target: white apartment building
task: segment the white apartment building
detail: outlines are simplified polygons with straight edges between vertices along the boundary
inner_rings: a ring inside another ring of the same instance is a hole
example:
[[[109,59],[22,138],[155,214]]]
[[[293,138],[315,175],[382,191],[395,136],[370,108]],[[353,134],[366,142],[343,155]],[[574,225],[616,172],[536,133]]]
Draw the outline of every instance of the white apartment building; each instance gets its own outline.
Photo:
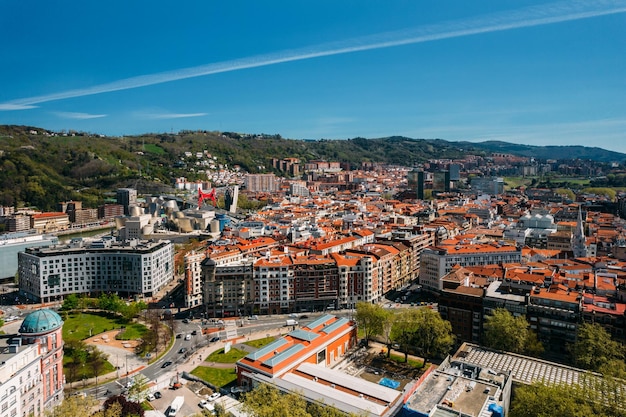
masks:
[[[435,246],[424,249],[421,254],[419,280],[419,282],[425,289],[438,292],[442,290],[442,283],[441,278],[451,272],[453,267],[457,265],[464,267],[471,266],[508,263],[517,263],[521,262],[521,250],[514,246],[506,244],[493,243],[487,244],[471,244],[459,242],[456,246]]]
[[[43,402],[41,362],[37,345],[24,346],[14,345],[3,346],[4,353],[0,353],[1,366],[0,364],[0,416],[14,417],[21,416],[43,416]]]
[[[18,254],[19,289],[20,294],[36,302],[49,302],[63,299],[66,295],[84,293],[114,292],[122,296],[151,296],[174,278],[174,252],[172,243],[166,240],[156,241],[139,241],[115,242],[111,240],[102,240],[84,241],[76,238],[68,245],[39,248],[29,248]]]

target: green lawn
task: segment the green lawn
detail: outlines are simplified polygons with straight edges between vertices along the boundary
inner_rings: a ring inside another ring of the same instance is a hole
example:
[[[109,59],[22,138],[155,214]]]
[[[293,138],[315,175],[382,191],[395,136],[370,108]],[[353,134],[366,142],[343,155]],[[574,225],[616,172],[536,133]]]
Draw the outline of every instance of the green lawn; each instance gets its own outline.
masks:
[[[275,340],[275,337],[270,336],[272,337],[267,337],[259,339],[247,341],[243,343],[247,345],[258,349],[263,347],[269,344]]]
[[[242,358],[247,355],[247,352],[236,348],[231,348],[229,352],[225,354],[223,348],[210,354],[204,361],[210,362],[225,363],[235,363]]]
[[[121,328],[122,326],[127,324],[120,318],[112,316],[108,316],[89,313],[73,313],[64,317],[63,334],[63,338],[65,341],[72,340],[83,340],[91,336],[116,328]]]
[[[217,387],[223,387],[228,385],[232,383],[237,380],[236,370],[233,368],[226,369],[218,368],[212,368],[204,366],[200,366],[196,368],[190,373],[212,384]]]
[[[148,143],[143,145],[143,151],[159,155],[162,155],[166,153],[164,149],[157,145]]]
[[[124,332],[117,336],[118,339],[123,340],[134,340],[143,337],[146,332],[148,331],[147,327],[142,324],[138,323],[132,323],[127,325],[126,326]]]
[[[66,376],[68,382],[73,382],[77,383],[82,380],[91,378],[95,376],[92,368],[86,362],[85,366],[79,368],[76,374],[74,381],[70,381],[70,376],[65,365],[66,363],[71,361],[71,358],[67,357],[63,357],[64,368],[64,372]],[[115,368],[110,362],[106,361],[99,373],[99,377],[115,371]]]
[[[140,324],[132,323],[127,323],[123,318],[112,315],[97,314],[91,313],[73,313],[64,317],[63,334],[64,341],[73,340],[83,340],[91,336],[114,329],[120,329],[122,326],[126,326],[126,331],[123,337],[124,340],[136,339],[141,337],[147,331],[146,327]]]

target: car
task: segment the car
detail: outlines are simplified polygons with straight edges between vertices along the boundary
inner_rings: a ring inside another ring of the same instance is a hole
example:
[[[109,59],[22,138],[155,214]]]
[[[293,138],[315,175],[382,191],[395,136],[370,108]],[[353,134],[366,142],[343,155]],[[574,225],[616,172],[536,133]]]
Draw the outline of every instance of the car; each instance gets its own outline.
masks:
[[[151,394],[148,394],[146,398],[148,402],[149,401],[153,401],[155,398],[154,394],[150,393]]]
[[[307,315],[304,315],[300,316],[300,319],[307,319],[310,317]]]
[[[180,354],[182,354],[186,352],[188,350],[184,347],[181,347],[178,352]]]
[[[222,395],[218,392],[215,392],[208,397],[208,401],[210,402],[214,401],[220,397]]]
[[[197,330],[194,330],[190,333],[193,335],[197,335],[198,334]]]
[[[161,368],[165,368],[171,365],[172,363],[171,361],[167,361],[163,363],[161,367]]]
[[[187,341],[191,340],[191,334],[187,334],[185,337],[186,342]]]
[[[154,396],[156,399],[160,399],[162,396],[162,395],[159,391],[155,391],[157,392],[154,392]]]
[[[258,316],[259,315],[252,315],[247,319],[252,320],[257,320],[259,319]]]
[[[212,342],[216,342],[220,340],[220,337],[216,336],[214,337],[213,337],[208,341]]]
[[[289,318],[293,318],[295,319],[299,318],[298,314],[292,313],[290,315],[289,313]]]
[[[182,338],[182,334],[177,334],[176,337],[178,339]]]
[[[188,324],[189,323],[189,319],[184,319],[181,321],[185,324]]]

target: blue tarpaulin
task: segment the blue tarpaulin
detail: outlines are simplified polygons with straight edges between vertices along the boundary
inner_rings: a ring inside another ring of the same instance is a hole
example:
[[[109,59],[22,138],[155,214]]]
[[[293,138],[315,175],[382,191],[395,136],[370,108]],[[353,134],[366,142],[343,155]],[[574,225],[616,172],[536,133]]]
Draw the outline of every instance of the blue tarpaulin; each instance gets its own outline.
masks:
[[[379,382],[379,384],[393,389],[397,389],[400,385],[400,382],[390,379],[386,378],[382,378]]]

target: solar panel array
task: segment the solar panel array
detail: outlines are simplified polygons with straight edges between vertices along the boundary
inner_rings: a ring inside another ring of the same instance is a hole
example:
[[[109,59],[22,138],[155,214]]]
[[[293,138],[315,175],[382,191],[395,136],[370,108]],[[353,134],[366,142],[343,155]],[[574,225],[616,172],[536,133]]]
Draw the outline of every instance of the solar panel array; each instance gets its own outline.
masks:
[[[281,338],[260,349],[245,356],[248,359],[253,360],[257,360],[267,354],[272,352],[278,348],[288,343],[284,338]]]

